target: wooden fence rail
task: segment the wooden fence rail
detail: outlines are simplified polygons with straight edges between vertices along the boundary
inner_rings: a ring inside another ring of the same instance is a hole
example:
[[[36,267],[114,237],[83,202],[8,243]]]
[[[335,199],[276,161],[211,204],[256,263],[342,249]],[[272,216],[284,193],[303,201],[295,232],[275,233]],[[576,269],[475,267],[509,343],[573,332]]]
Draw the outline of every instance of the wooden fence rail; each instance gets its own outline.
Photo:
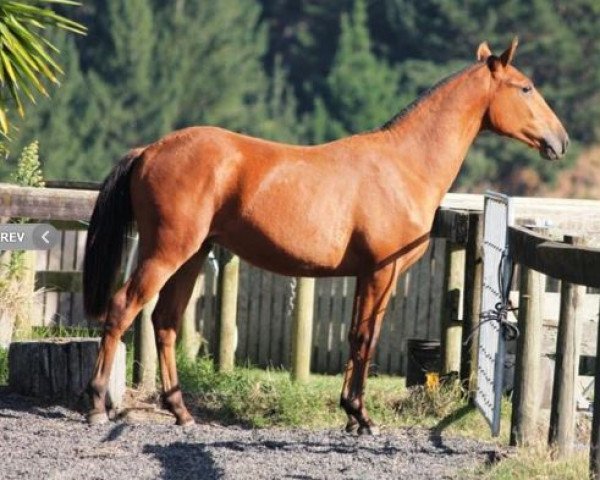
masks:
[[[522,227],[509,227],[510,242],[513,259],[523,266],[560,279],[563,283],[561,294],[561,313],[559,321],[559,334],[557,338],[557,355],[549,437],[549,441],[557,446],[559,455],[564,455],[573,449],[575,414],[575,390],[576,370],[579,363],[577,323],[576,315],[579,293],[574,284],[600,288],[600,249],[585,247],[567,237],[566,242],[556,242]],[[600,479],[600,362],[596,361],[595,378],[595,387],[590,454],[590,478]],[[535,412],[528,412],[518,398],[523,396],[523,390],[517,398],[513,397],[513,419],[510,432],[522,433],[525,425],[531,423],[535,417]],[[527,327],[522,333],[521,344],[538,341]],[[527,369],[535,367],[535,361],[524,364],[522,359],[520,375],[534,375]],[[521,386],[528,395],[535,396],[534,390],[539,387],[532,381]],[[537,302],[541,300],[533,288],[530,293]],[[600,331],[599,329],[597,348],[600,343]],[[524,349],[517,354],[522,357]],[[600,352],[596,351],[596,360]],[[529,439],[520,437],[525,442]]]

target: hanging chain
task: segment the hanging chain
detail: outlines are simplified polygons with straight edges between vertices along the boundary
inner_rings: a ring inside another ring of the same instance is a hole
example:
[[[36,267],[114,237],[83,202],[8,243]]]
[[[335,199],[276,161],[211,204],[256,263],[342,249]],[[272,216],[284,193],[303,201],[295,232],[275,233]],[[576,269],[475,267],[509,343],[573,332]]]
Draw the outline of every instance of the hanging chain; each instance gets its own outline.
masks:
[[[289,288],[290,292],[289,294],[288,301],[286,309],[285,318],[291,317],[293,311],[296,298],[297,290],[297,281],[296,277],[291,277],[289,284]]]

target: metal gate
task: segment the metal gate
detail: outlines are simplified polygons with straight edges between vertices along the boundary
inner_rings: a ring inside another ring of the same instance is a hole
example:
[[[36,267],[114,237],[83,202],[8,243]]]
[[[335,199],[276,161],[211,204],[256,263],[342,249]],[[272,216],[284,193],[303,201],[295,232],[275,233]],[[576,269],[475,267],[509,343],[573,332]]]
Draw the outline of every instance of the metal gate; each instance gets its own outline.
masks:
[[[485,194],[484,205],[483,281],[479,337],[477,389],[475,399],[476,404],[490,425],[493,436],[498,436],[500,428],[500,416],[505,350],[502,322],[505,318],[512,270],[512,263],[509,255],[508,234],[508,226],[513,225],[513,210],[509,196],[489,192]]]

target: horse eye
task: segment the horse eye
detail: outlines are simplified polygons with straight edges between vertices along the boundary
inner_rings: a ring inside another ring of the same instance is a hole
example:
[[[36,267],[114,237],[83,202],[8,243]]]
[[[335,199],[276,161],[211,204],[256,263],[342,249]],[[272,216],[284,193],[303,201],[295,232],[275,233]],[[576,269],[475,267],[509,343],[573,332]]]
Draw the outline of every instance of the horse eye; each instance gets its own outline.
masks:
[[[529,93],[533,90],[533,87],[530,85],[528,85],[521,88],[521,91],[526,94]]]

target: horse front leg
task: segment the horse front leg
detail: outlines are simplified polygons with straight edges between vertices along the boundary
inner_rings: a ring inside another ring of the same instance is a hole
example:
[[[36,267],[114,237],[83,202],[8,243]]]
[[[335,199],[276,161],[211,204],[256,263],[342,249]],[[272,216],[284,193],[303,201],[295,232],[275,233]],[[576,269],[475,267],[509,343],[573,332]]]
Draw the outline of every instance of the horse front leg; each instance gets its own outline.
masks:
[[[397,264],[394,262],[374,272],[359,276],[356,288],[351,328],[349,332],[350,352],[350,357],[347,363],[340,403],[348,416],[346,431],[351,432],[358,430],[358,434],[378,434],[378,429],[370,418],[364,404],[364,391],[369,368],[369,364],[375,350],[386,307],[397,280],[398,274]]]

